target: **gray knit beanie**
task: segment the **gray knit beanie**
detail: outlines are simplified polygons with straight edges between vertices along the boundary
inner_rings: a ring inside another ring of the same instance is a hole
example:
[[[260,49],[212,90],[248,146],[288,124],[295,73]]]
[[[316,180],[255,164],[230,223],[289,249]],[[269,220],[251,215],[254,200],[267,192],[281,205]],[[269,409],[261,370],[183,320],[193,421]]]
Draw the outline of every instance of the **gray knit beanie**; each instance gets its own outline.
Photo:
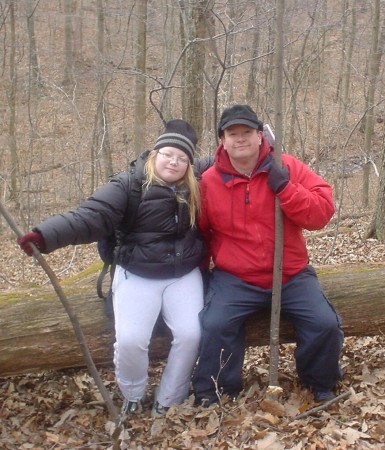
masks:
[[[183,151],[188,156],[191,163],[193,163],[194,154],[196,149],[197,139],[196,133],[192,126],[186,121],[179,119],[174,119],[167,122],[166,124],[164,133],[159,136],[155,144],[154,149],[158,150],[164,147],[168,147],[168,146],[177,148]]]

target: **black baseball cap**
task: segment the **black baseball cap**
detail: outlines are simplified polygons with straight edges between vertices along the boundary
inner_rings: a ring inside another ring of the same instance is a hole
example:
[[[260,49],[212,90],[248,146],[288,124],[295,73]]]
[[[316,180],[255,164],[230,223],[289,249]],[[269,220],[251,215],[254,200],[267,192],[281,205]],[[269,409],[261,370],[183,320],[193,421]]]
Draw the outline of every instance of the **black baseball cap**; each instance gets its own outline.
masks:
[[[233,125],[240,124],[248,126],[263,132],[263,124],[258,118],[256,114],[249,105],[237,104],[233,106],[225,109],[222,114],[220,120],[218,128],[218,134],[220,138],[222,136],[225,129]]]

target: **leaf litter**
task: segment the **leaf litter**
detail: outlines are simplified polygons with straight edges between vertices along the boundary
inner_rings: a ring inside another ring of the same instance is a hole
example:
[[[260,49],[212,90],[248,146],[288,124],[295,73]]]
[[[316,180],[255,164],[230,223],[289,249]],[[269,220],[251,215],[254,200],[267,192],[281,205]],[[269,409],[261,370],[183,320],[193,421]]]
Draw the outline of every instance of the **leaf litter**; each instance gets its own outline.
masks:
[[[163,362],[152,363],[157,369],[151,371],[147,408],[139,414],[126,420],[119,448],[126,449],[282,449],[384,449],[385,435],[385,393],[384,360],[385,336],[377,336],[369,338],[346,338],[341,360],[346,375],[338,387],[338,393],[351,390],[350,396],[324,410],[319,411],[303,419],[295,420],[304,406],[313,406],[310,393],[297,383],[290,360],[280,359],[280,384],[283,389],[282,397],[276,401],[266,397],[268,360],[262,348],[250,348],[247,352],[245,368],[245,387],[239,399],[233,401],[224,396],[219,405],[213,405],[208,408],[193,407],[193,395],[182,404],[171,408],[165,417],[157,419],[150,418],[151,395],[157,383]],[[112,449],[112,434],[116,425],[110,421],[98,391],[87,370],[51,371],[0,378],[0,443],[2,449]],[[114,380],[113,368],[101,368],[100,373],[117,406],[121,405],[122,400]],[[281,352],[292,354],[293,344],[281,345]]]

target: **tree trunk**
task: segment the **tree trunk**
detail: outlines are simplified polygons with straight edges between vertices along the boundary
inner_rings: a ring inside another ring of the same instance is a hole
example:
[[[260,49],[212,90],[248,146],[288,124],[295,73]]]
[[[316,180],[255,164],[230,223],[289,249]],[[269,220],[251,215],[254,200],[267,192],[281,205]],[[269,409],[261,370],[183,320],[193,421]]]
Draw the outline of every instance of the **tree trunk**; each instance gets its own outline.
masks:
[[[322,33],[319,44],[319,56],[317,61],[318,69],[318,97],[317,102],[318,104],[316,121],[317,125],[316,144],[315,153],[315,164],[314,169],[316,173],[320,173],[319,171],[320,167],[320,163],[321,143],[325,141],[323,134],[323,107],[325,91],[325,64],[324,60],[325,56],[326,34],[323,30]],[[327,18],[327,1],[323,0],[320,15],[321,15],[320,19],[326,22]]]
[[[357,24],[356,0],[352,0],[348,15],[348,1],[343,2],[345,7],[342,12],[343,22],[342,38],[343,44],[341,51],[341,66],[338,85],[340,86],[337,93],[338,107],[338,114],[337,127],[334,127],[335,132],[331,133],[332,139],[327,139],[336,143],[335,159],[337,168],[339,164],[345,165],[345,152],[342,152],[343,146],[342,142],[348,129],[348,112],[352,105],[351,87],[352,66],[353,52],[357,36],[356,30]],[[344,189],[344,178],[339,177],[339,170],[335,169],[333,180],[334,190],[334,196],[335,200],[344,201],[342,194]],[[351,25],[347,28],[347,16],[349,15]],[[322,142],[321,135],[319,141]],[[324,97],[322,95],[322,102]]]
[[[15,2],[11,1],[9,5],[10,25],[10,39],[11,43],[9,55],[9,83],[7,86],[7,92],[9,112],[9,124],[8,128],[9,138],[8,136],[10,159],[11,164],[10,171],[10,180],[8,181],[10,190],[10,198],[15,200],[19,205],[18,191],[19,165],[16,140],[17,133],[16,132],[16,105],[17,83],[16,54],[15,6]]]
[[[73,26],[72,19],[74,15],[73,4],[72,0],[65,0],[64,2],[65,24],[64,28],[65,32],[64,34],[65,58],[65,62],[63,84],[68,90],[72,89],[74,82],[74,77],[73,73],[74,65],[74,51],[73,30]]]
[[[373,216],[365,237],[366,238],[377,238],[380,242],[385,242],[385,135],[383,138],[381,153],[381,162],[380,169],[379,182]]]
[[[372,154],[372,144],[374,129],[374,98],[377,87],[381,58],[381,47],[379,46],[380,26],[380,0],[374,0],[374,7],[372,31],[372,40],[371,51],[369,59],[368,87],[366,97],[366,107],[367,113],[365,117],[364,151],[365,152],[366,160],[363,170],[362,207],[369,207],[369,198],[370,174]]]
[[[147,0],[138,1],[136,12],[136,37],[135,60],[136,64],[135,68],[137,73],[135,80],[135,88],[134,103],[135,107],[134,114],[134,125],[135,129],[134,134],[134,151],[136,156],[139,156],[145,147],[146,127],[146,70],[147,48],[146,40],[147,36]]]
[[[41,77],[39,64],[38,60],[38,56],[36,40],[35,28],[34,13],[34,8],[31,0],[29,0],[26,5],[27,9],[27,25],[29,46],[30,76],[30,88],[32,96],[36,97],[39,91],[41,84]]]
[[[385,215],[385,157],[385,139],[384,136],[382,141],[381,156],[381,162],[379,178],[379,183],[377,193],[376,201],[374,205],[374,209],[372,221],[366,235],[369,237],[377,237],[381,242],[385,242],[385,221],[384,223]],[[385,16],[382,22],[382,30],[380,40],[380,46],[379,51],[380,57],[385,51],[385,43],[384,45],[385,33],[384,29],[385,23]]]
[[[28,290],[0,293],[0,375],[73,367],[84,367],[85,365],[69,319],[60,303],[56,298],[51,287],[36,287]],[[319,279],[329,299],[343,319],[343,330],[346,336],[364,336],[377,335],[385,332],[385,265],[377,265],[326,267],[318,270]],[[103,300],[96,299],[95,284],[95,274],[88,275],[63,283],[63,288],[80,322],[95,363],[100,366],[111,364],[113,355],[114,329],[113,322],[105,317],[103,310]],[[270,311],[250,317],[247,323],[247,346],[267,345],[269,341]],[[166,358],[170,343],[170,336],[164,325],[160,322],[155,330],[150,349],[151,358]],[[280,343],[294,342],[294,333],[290,324],[283,317],[281,321]]]
[[[165,122],[173,118],[172,108],[173,90],[168,88],[168,82],[173,75],[175,65],[179,59],[177,56],[180,50],[179,39],[174,38],[176,37],[179,31],[180,23],[180,14],[173,14],[174,8],[170,5],[168,0],[162,0],[162,6],[165,10],[165,21],[162,33],[162,61],[163,79],[167,81],[164,84],[165,88],[161,95],[160,107],[159,108],[162,116]]]
[[[250,64],[250,69],[247,81],[246,103],[254,107],[255,105],[260,105],[259,98],[259,89],[258,85],[255,81],[260,78],[261,69],[260,67],[261,63],[257,60],[260,50],[259,46],[260,44],[260,32],[257,19],[260,6],[256,1],[255,8],[255,29],[253,33],[252,55],[251,56],[252,61]],[[261,108],[258,106],[258,109],[263,109]]]
[[[198,136],[202,136],[203,126],[203,77],[205,61],[205,46],[201,43],[195,42],[186,49],[183,79],[184,87],[182,93],[182,117],[192,124]],[[199,40],[205,37],[205,8],[206,0],[200,0],[197,2],[186,2],[182,9],[186,37],[189,42],[195,39]]]

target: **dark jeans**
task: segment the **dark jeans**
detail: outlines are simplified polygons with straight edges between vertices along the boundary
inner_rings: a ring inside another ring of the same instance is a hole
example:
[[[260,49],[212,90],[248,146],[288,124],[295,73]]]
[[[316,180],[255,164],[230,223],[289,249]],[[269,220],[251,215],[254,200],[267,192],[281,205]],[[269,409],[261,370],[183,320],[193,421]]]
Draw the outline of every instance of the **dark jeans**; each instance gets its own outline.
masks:
[[[204,399],[211,401],[217,400],[216,389],[231,396],[237,395],[242,389],[242,368],[244,360],[245,346],[244,326],[246,318],[255,312],[271,306],[272,289],[263,289],[245,282],[229,273],[214,269],[207,295],[207,304],[200,314],[202,330],[202,335],[199,360],[193,378],[193,386],[197,403]],[[326,297],[320,285],[314,269],[310,265],[282,286],[281,305],[282,314],[292,323],[295,330],[297,348],[295,352],[296,367],[300,381],[308,387],[319,390],[332,389],[341,377],[339,357],[343,342],[343,333],[340,328],[341,323],[340,318]]]

